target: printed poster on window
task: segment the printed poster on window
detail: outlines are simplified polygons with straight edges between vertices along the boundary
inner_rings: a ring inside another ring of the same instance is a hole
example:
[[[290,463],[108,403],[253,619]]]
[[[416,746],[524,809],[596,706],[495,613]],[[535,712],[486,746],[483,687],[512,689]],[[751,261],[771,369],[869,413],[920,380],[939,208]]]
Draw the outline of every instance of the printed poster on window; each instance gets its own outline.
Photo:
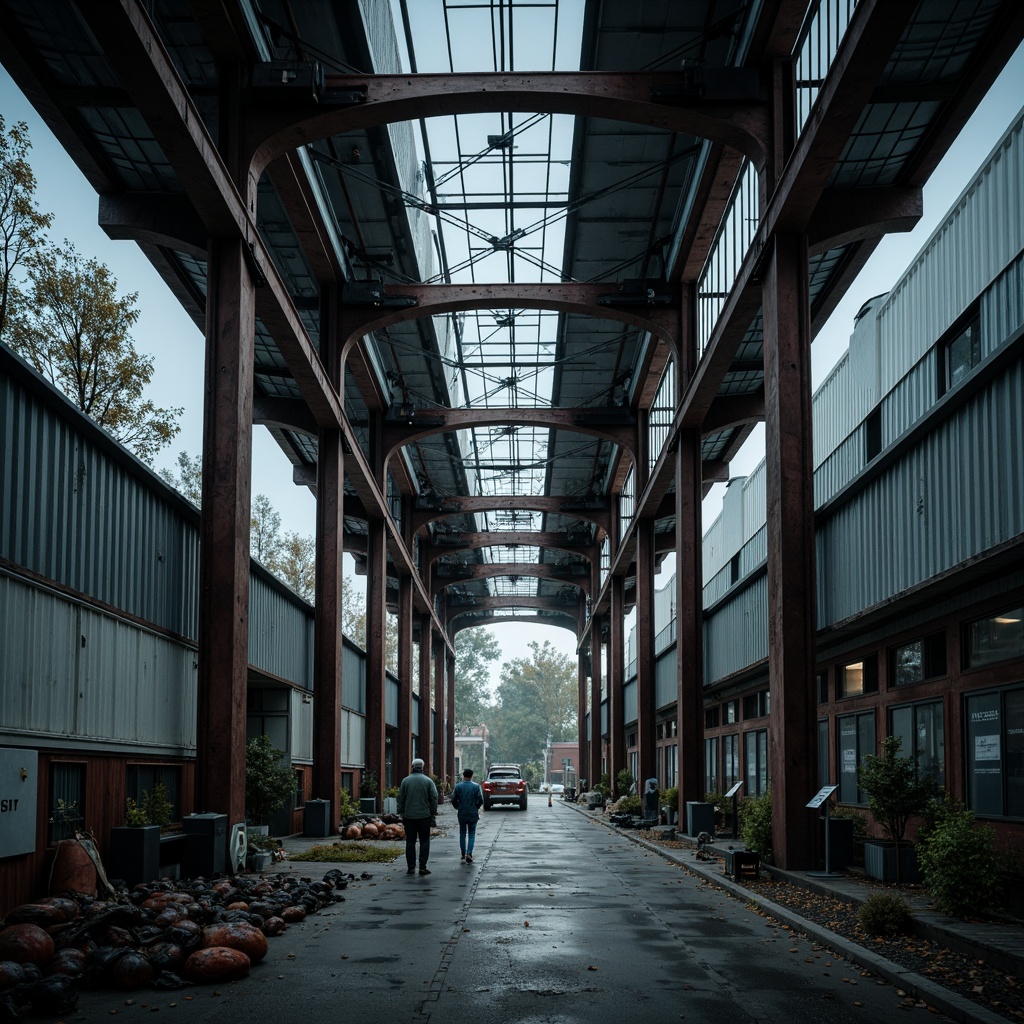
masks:
[[[849,774],[856,774],[857,768],[856,749],[843,749],[843,759],[842,772]]]
[[[988,735],[975,735],[975,762],[990,761],[1000,761],[1000,737],[997,733]]]

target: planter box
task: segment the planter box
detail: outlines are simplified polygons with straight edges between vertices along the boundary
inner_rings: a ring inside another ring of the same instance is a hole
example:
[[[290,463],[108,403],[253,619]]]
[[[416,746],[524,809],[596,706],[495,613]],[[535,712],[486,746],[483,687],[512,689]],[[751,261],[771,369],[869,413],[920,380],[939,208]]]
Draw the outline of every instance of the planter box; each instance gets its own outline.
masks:
[[[389,796],[383,797],[383,813],[397,814],[397,797]]]
[[[710,803],[689,801],[686,804],[686,824],[687,830],[686,834],[692,837],[698,836],[702,831],[714,836],[714,805]]]
[[[122,880],[130,888],[142,882],[154,881],[160,877],[160,826],[156,825],[141,826],[116,826],[111,829],[110,854],[108,876]]]
[[[909,843],[901,844],[899,848],[899,877],[897,878],[896,848],[892,842],[868,840],[864,844],[864,872],[870,877],[886,883],[917,884],[923,880],[918,865],[916,847]]]
[[[267,870],[271,867],[272,859],[272,854],[268,851],[260,851],[248,854],[247,865],[252,872],[262,872]]]

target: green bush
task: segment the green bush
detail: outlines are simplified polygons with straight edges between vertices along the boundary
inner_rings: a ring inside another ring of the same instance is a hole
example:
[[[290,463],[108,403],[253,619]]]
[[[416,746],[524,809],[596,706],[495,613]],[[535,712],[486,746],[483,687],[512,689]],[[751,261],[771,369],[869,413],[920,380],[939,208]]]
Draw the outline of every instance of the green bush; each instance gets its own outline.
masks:
[[[745,799],[739,803],[740,833],[742,839],[749,850],[758,854],[765,861],[770,861],[772,853],[772,804],[770,790],[760,795]]]
[[[976,825],[973,813],[953,798],[947,797],[943,802],[936,801],[930,822],[919,837],[918,859],[925,885],[940,911],[951,916],[964,917],[972,913],[990,913],[998,908],[1003,892],[998,872],[999,862],[994,830],[989,826]]]
[[[886,892],[876,892],[869,896],[861,906],[858,912],[859,923],[867,935],[880,936],[888,936],[902,934],[906,931],[911,917],[910,907],[903,898],[894,893]]]
[[[347,790],[341,789],[339,795],[339,819],[343,819],[347,816],[359,812],[359,807],[355,803]]]
[[[631,772],[627,769],[622,769],[616,773],[616,792],[618,796],[625,796],[629,794],[635,783],[635,778]]]
[[[664,791],[661,797],[661,806],[667,806],[672,810],[676,810],[678,805],[679,795],[678,787],[670,787]]]
[[[263,824],[264,817],[284,806],[295,792],[295,782],[291,767],[286,761],[284,752],[273,747],[268,736],[262,734],[249,740],[246,745],[245,785],[246,789],[246,809],[249,820],[256,825]]]
[[[634,794],[621,797],[615,804],[615,812],[620,813],[636,815],[638,816],[642,814],[642,804],[639,796]]]

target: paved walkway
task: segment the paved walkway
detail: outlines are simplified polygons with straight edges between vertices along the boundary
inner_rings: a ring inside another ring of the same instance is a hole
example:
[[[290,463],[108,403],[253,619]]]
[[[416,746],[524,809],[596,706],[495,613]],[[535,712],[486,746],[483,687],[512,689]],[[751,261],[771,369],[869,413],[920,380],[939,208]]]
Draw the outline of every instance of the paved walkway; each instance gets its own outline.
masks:
[[[613,1024],[639,1019],[648,1024],[776,1021],[803,1024],[890,1024],[897,1015],[904,1021],[960,1020],[980,1024],[1006,1024],[1006,1020],[921,985],[917,989],[931,1010],[903,997],[859,948],[856,966],[842,943],[803,935],[756,913],[726,891],[732,884],[719,872],[703,873],[686,851],[657,852],[565,803],[534,800],[526,812],[498,808],[483,816],[473,866],[459,861],[457,826],[451,808],[443,807],[427,876],[406,875],[403,855],[392,866],[366,865],[372,878],[350,883],[344,899],[270,940],[270,953],[242,982],[164,992],[86,992],[68,1022],[124,1021],[170,1012],[189,1022],[228,1024],[264,1020],[280,1023],[386,1019],[397,1024],[445,1024],[463,1020],[475,1024]],[[285,861],[272,868],[319,879],[332,865]],[[284,843],[292,852],[324,840],[292,839]],[[902,975],[897,984],[910,992],[916,980]],[[358,875],[363,866],[342,865]]]

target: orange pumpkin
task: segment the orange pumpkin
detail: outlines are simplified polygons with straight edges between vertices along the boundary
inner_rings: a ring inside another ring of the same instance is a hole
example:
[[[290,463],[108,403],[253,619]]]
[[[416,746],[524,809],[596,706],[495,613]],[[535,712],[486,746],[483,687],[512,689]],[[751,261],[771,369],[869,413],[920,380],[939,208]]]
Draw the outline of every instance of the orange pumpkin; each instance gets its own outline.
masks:
[[[207,948],[214,947],[226,947],[238,950],[246,954],[252,963],[257,963],[266,956],[268,949],[267,939],[262,930],[247,922],[232,922],[212,925],[203,930],[203,946]]]
[[[184,973],[188,979],[198,983],[211,983],[235,980],[245,977],[249,972],[251,961],[245,953],[237,949],[226,947],[211,947],[195,951],[186,961]]]

